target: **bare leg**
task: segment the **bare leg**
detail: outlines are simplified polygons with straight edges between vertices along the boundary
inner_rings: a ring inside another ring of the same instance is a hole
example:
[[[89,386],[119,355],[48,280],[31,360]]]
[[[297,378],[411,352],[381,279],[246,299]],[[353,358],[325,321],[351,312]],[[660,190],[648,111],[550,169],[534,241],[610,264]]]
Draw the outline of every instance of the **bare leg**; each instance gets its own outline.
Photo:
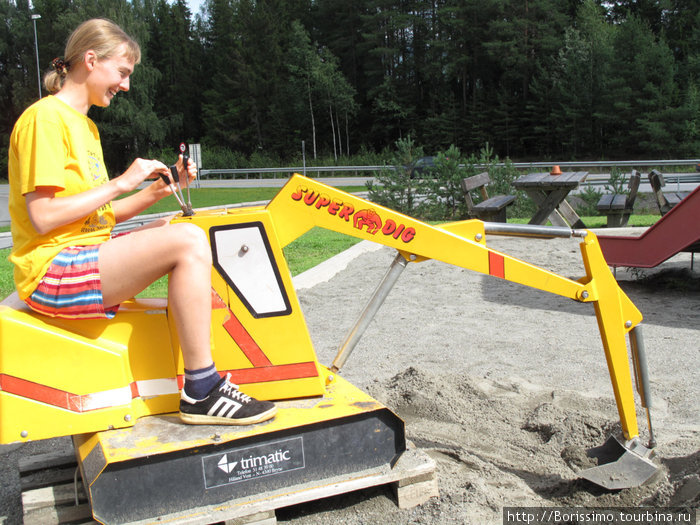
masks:
[[[196,226],[185,223],[163,225],[161,221],[144,227],[128,235],[111,239],[100,247],[99,262],[104,302],[106,306],[117,304],[136,295],[160,277],[169,273],[168,298],[169,308],[174,318],[182,348],[185,368],[200,369],[212,364],[210,341],[211,307],[211,252],[205,233]]]

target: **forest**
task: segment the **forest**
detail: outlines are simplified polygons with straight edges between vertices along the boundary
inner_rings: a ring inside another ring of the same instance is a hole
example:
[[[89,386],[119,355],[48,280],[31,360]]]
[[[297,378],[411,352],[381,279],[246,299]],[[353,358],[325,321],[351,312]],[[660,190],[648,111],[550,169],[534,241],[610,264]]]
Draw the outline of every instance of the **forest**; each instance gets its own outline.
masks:
[[[499,156],[514,160],[581,160],[635,158],[694,158],[700,150],[700,0],[625,0],[611,3],[594,0],[206,0],[201,11],[193,14],[182,0],[0,0],[2,19],[0,46],[0,169],[6,178],[8,143],[13,124],[24,109],[39,98],[38,69],[43,76],[53,58],[62,56],[67,35],[84,19],[104,16],[117,22],[142,45],[143,58],[131,78],[131,90],[118,95],[109,109],[93,108],[89,114],[98,124],[110,173],[115,175],[137,156],[156,156],[175,151],[181,141],[202,143],[206,168],[231,168],[268,163],[281,165],[300,161],[302,140],[308,162],[344,163],[387,152],[397,140],[409,137],[429,155],[454,145],[464,152],[477,151],[486,144]],[[227,151],[225,160],[207,162],[206,152]]]

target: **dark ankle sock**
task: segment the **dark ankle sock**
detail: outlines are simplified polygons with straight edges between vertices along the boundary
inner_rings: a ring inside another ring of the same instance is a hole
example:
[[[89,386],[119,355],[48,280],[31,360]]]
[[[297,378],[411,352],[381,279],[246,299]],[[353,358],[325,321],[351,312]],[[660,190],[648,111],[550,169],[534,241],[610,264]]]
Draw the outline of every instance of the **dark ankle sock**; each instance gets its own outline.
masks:
[[[199,400],[204,399],[211,390],[217,385],[221,378],[216,369],[215,363],[207,367],[195,370],[191,370],[185,369],[185,379],[184,390],[186,394],[192,398]]]

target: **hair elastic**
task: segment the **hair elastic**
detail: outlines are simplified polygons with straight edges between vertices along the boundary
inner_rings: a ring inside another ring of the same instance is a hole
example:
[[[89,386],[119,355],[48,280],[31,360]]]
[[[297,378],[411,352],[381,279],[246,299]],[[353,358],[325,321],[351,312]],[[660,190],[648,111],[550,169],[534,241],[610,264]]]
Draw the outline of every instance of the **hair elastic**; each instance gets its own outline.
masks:
[[[51,65],[52,69],[58,73],[62,77],[66,75],[69,67],[69,63],[65,61],[61,58],[57,57],[52,60]]]

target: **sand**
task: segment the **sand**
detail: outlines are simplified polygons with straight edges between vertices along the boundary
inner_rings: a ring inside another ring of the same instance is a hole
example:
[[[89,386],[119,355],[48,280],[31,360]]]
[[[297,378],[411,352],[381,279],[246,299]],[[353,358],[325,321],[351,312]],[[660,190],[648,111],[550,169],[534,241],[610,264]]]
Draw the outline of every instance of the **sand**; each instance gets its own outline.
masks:
[[[584,450],[602,444],[609,434],[619,433],[620,426],[593,306],[435,261],[409,264],[340,373],[390,407],[406,421],[408,438],[437,461],[440,496],[417,508],[399,511],[389,490],[378,489],[294,508],[277,516],[295,524],[324,523],[331,519],[353,524],[376,523],[502,523],[503,506],[574,506],[578,507],[683,506],[698,508],[700,497],[700,273],[690,271],[690,254],[681,254],[652,270],[616,270],[619,283],[644,316],[643,327],[651,377],[652,413],[660,472],[644,486],[610,493],[577,477],[578,470],[591,465]],[[332,363],[342,342],[394,257],[393,251],[385,248],[359,256],[329,280],[298,292],[321,363]],[[489,246],[565,276],[577,279],[585,275],[577,240],[488,237]],[[638,416],[642,440],[648,440],[645,410],[639,406]]]
[[[412,509],[398,509],[390,487],[378,487],[277,511],[279,523],[414,524],[501,524],[503,507],[541,506],[612,507],[645,506],[698,508],[700,497],[700,273],[690,271],[690,254],[680,254],[652,271],[616,272],[622,288],[641,311],[651,380],[654,426],[660,470],[644,487],[608,492],[578,478],[576,473],[588,463],[584,449],[602,444],[608,435],[619,431],[618,419],[593,306],[434,261],[409,264],[342,370],[340,374],[378,399],[404,419],[408,439],[436,461],[440,496]],[[320,362],[329,366],[347,334],[395,255],[390,249],[358,250],[359,256],[345,258],[339,268],[300,278],[299,297]],[[585,276],[577,240],[568,239],[540,240],[489,236],[488,246],[574,279]],[[16,464],[18,458],[45,450],[71,446],[66,438],[0,449],[0,484],[4,487],[0,505],[0,523],[17,523],[21,514]],[[646,415],[640,406],[638,413],[642,438],[647,440]]]

